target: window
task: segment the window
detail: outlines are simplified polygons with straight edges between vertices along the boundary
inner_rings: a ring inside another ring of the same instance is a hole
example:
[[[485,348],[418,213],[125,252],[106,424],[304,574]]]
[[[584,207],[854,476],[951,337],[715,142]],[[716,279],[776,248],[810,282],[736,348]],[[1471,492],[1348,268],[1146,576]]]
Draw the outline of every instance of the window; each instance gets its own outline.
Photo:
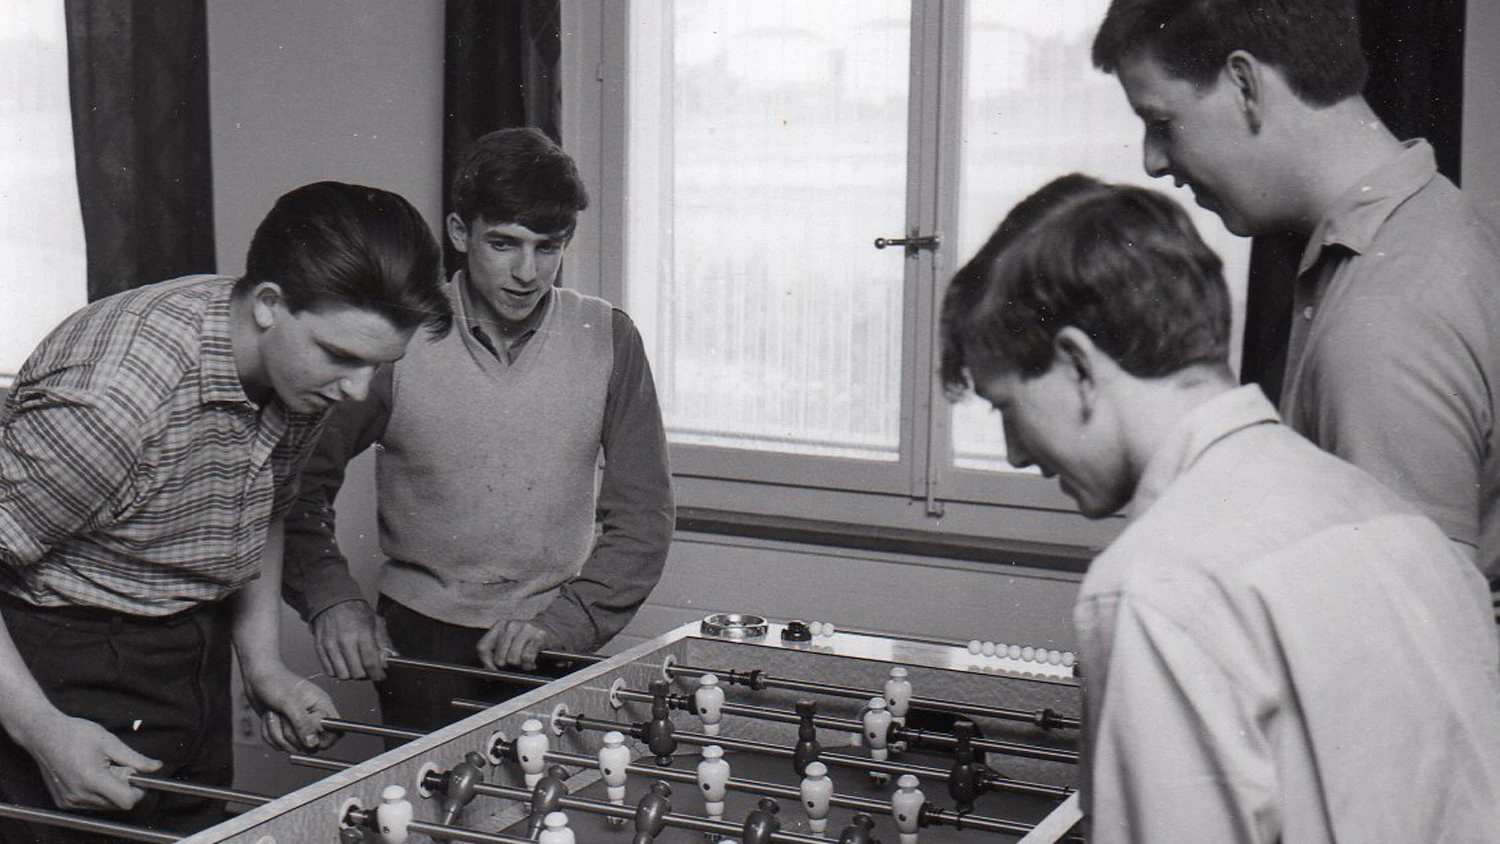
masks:
[[[1092,69],[1088,49],[1107,0],[1012,0],[975,3],[898,0],[761,0],[658,0],[605,11],[602,76],[623,75],[627,106],[605,114],[601,145],[622,147],[623,200],[600,215],[622,214],[623,280],[603,293],[630,311],[646,340],[662,399],[682,503],[807,516],[807,507],[869,523],[937,527],[960,511],[984,515],[958,526],[995,524],[995,506],[1008,507],[1007,535],[1069,540],[1079,528],[1054,484],[1010,469],[996,416],[977,399],[950,407],[936,382],[936,316],[945,282],[1016,202],[1058,174],[1074,171],[1173,190],[1140,170],[1141,128],[1114,79]],[[1240,305],[1249,246],[1181,195],[1208,242],[1225,257]],[[876,240],[933,238],[936,246],[876,248]]]
[[[86,260],[73,157],[63,5],[52,0],[15,0],[0,9],[0,122],[7,130],[0,134],[0,244],[0,263],[5,267],[6,279],[0,286],[0,386],[7,386],[36,343],[61,320],[86,302]]]

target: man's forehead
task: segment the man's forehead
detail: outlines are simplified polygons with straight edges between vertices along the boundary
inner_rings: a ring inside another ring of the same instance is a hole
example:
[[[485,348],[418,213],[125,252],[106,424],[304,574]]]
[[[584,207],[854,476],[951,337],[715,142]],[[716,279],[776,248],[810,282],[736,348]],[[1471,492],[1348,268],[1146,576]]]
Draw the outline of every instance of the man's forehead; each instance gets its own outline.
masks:
[[[489,219],[481,215],[475,218],[472,227],[482,233],[528,240],[566,240],[572,232],[568,229],[552,232],[537,232],[520,221],[497,221]]]

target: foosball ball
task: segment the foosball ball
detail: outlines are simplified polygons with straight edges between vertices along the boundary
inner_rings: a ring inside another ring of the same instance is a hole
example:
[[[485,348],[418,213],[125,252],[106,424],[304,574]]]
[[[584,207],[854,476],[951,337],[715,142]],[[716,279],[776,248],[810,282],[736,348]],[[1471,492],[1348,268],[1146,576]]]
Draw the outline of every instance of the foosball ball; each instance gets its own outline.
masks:
[[[456,722],[429,734],[336,720],[326,728],[406,740],[402,745],[359,763],[299,755],[292,761],[330,771],[322,780],[277,798],[225,792],[226,799],[253,807],[231,820],[182,840],[182,844],[401,844],[408,841],[664,843],[691,842],[902,844],[1018,840],[1028,844],[1076,840],[1080,696],[1071,653],[978,642],[961,645],[726,614],[688,625],[608,659],[574,654],[545,655],[577,670],[502,704],[454,700]],[[399,659],[394,670],[482,670]],[[140,840],[176,841],[154,832]]]

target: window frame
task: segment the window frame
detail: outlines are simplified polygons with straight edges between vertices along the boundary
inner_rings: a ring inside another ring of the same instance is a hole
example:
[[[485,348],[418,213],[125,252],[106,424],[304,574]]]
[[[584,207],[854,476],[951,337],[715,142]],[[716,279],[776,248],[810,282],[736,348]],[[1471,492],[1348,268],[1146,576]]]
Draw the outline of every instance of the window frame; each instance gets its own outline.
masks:
[[[1123,526],[1123,518],[1086,520],[1053,481],[1033,475],[972,470],[952,465],[949,406],[936,375],[939,351],[937,317],[946,280],[968,256],[954,255],[950,237],[936,249],[905,251],[904,260],[900,458],[893,463],[755,452],[673,443],[669,449],[678,504],[706,523],[705,514],[742,514],[761,523],[766,518],[805,522],[809,516],[828,525],[831,543],[859,531],[852,526],[1025,543],[1088,552],[1108,544]],[[626,266],[626,190],[630,0],[581,0],[562,5],[562,144],[574,156],[595,195],[569,251],[563,283],[619,304],[625,302],[625,274],[611,269]],[[913,0],[908,158],[907,221],[894,221],[890,232],[872,232],[870,237],[956,231],[965,33],[964,0]],[[926,389],[913,386],[925,372]]]

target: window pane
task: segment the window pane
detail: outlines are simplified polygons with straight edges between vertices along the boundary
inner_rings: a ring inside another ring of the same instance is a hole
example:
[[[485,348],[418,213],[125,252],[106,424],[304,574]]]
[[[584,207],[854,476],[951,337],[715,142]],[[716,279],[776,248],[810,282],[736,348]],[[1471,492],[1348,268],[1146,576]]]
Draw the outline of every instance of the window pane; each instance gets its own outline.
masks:
[[[1139,183],[1174,196],[1189,212],[1206,243],[1223,257],[1234,301],[1236,334],[1230,344],[1235,363],[1238,359],[1250,241],[1228,233],[1215,215],[1196,206],[1189,191],[1146,176],[1141,165],[1142,126],[1131,110],[1115,78],[1093,69],[1089,48],[1109,0],[1008,0],[970,3],[968,11],[956,267],[975,253],[1013,205],[1058,175],[1077,170],[1109,181]],[[972,394],[951,410],[954,465],[960,468],[1009,471],[999,417]]]
[[[896,461],[900,434],[903,268],[901,250],[875,251],[872,239],[904,231],[910,12],[908,0],[760,0],[695,0],[680,3],[632,3],[626,305],[649,343],[671,441],[764,451]]]
[[[74,170],[63,4],[50,0],[13,0],[0,10],[0,125],[6,128],[0,135],[0,265],[5,266],[5,280],[0,283],[0,385],[16,373],[37,342],[63,318],[86,302],[86,266],[83,230]]]

